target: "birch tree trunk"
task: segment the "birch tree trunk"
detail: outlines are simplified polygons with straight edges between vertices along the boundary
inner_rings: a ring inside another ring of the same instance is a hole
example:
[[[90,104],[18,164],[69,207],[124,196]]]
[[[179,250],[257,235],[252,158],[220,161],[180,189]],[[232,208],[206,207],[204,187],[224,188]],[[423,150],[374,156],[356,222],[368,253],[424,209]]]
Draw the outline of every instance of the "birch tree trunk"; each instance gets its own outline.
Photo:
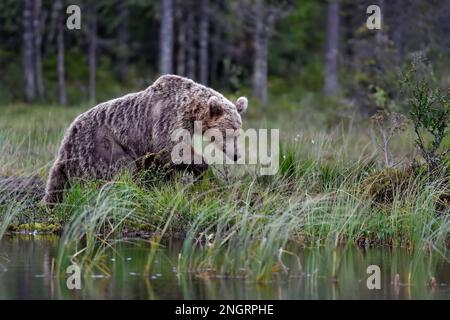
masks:
[[[23,0],[22,19],[22,27],[23,31],[22,36],[22,68],[24,73],[25,87],[25,97],[28,102],[34,101],[36,96],[35,71],[34,64],[34,51],[33,28],[33,6],[34,8],[33,0]]]
[[[64,106],[67,105],[67,97],[65,83],[65,60],[64,62],[65,52],[64,37],[65,25],[63,9],[63,0],[58,0],[56,1],[58,15],[57,22],[57,67],[58,89],[58,93],[59,103]]]
[[[208,54],[209,32],[209,0],[202,0],[201,5],[200,32],[199,33],[200,39],[199,43],[200,47],[199,57],[200,71],[200,82],[205,85],[209,84],[208,83],[208,71],[209,63]]]
[[[408,13],[406,12],[404,3],[396,2],[392,9],[396,14],[395,25],[390,26],[393,30],[393,38],[396,50],[396,60],[399,65],[401,65],[403,58],[403,35],[404,31],[405,19]]]
[[[252,84],[253,94],[264,104],[266,104],[268,99],[267,90],[267,56],[269,37],[268,30],[270,26],[266,24],[270,21],[265,21],[265,10],[263,0],[256,0],[255,7],[255,18],[254,41],[254,58],[253,75]]]
[[[89,44],[88,55],[89,77],[88,90],[88,97],[89,101],[94,102],[96,101],[96,73],[97,59],[96,55],[98,43],[97,34],[97,9],[95,1],[90,1],[88,5],[88,20],[89,18],[88,27],[88,40]]]
[[[34,49],[34,63],[36,82],[37,92],[40,99],[43,99],[45,95],[45,90],[43,77],[42,62],[42,39],[45,20],[45,15],[42,10],[42,0],[34,0],[33,13],[33,27]]]
[[[173,0],[162,0],[162,7],[160,27],[160,74],[167,74],[173,72],[172,62],[173,54]]]
[[[186,46],[187,54],[187,77],[188,77],[194,80],[196,79],[196,48],[195,39],[196,41],[195,34],[196,34],[195,29],[195,19],[193,7],[193,2],[190,2],[190,6],[187,12],[187,27],[186,25],[187,33],[187,42]]]
[[[128,65],[129,51],[128,47],[129,43],[129,3],[126,1],[121,1],[117,7],[118,13],[120,20],[118,31],[118,36],[117,34],[119,44],[118,53],[118,62],[117,69],[119,77],[121,81],[125,81],[127,76],[128,71]]]
[[[327,11],[327,43],[325,67],[325,85],[324,90],[326,95],[336,95],[339,89],[338,76],[338,66],[339,44],[339,0],[329,0]]]
[[[181,76],[186,76],[186,26],[185,19],[184,8],[182,0],[177,3],[176,16],[177,26],[178,30],[177,43],[178,50],[177,48],[176,69],[176,73]]]
[[[213,31],[211,37],[211,55],[210,59],[211,61],[209,73],[209,79],[210,83],[214,83],[216,81],[218,72],[219,56],[219,52],[221,48],[219,48],[216,44],[220,43],[220,30],[217,24],[216,24],[211,27],[213,27]]]

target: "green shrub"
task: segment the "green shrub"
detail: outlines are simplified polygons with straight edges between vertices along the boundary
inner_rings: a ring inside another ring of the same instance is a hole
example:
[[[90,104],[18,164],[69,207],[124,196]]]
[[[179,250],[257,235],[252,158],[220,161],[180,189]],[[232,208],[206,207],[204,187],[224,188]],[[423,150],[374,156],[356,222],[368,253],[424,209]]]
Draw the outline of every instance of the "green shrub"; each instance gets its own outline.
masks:
[[[403,84],[409,92],[408,104],[410,108],[409,116],[413,123],[416,136],[416,143],[422,156],[427,164],[430,173],[435,171],[448,160],[447,155],[450,151],[450,149],[444,150],[441,148],[443,140],[449,132],[450,114],[450,100],[449,91],[445,92],[437,86],[433,86],[433,73],[431,69],[426,67],[421,59],[417,59],[411,63],[411,68],[404,74]],[[422,69],[426,69],[427,73],[421,73]]]

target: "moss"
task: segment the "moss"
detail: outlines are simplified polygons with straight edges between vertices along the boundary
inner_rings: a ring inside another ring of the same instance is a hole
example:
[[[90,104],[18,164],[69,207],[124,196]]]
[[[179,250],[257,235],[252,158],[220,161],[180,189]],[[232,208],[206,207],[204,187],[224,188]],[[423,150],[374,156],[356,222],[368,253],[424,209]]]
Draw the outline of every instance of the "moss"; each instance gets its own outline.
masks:
[[[18,232],[28,232],[35,231],[39,233],[58,233],[62,228],[61,224],[58,222],[33,222],[35,223],[13,224],[9,227],[10,232],[11,231]]]

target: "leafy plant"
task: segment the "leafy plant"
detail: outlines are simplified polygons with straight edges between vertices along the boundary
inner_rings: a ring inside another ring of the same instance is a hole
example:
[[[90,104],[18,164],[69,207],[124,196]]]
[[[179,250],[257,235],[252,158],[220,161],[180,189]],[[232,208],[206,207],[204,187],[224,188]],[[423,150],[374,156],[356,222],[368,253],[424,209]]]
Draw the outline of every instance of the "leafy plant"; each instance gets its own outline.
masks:
[[[447,161],[446,156],[450,151],[450,148],[444,151],[441,146],[445,136],[449,133],[450,115],[450,110],[449,91],[445,92],[438,86],[433,85],[433,74],[431,70],[425,66],[422,60],[419,58],[413,61],[410,68],[404,75],[403,84],[409,92],[408,105],[410,108],[409,116],[413,123],[416,136],[416,143],[428,167],[429,173],[434,172],[442,164]],[[429,71],[425,73],[422,72],[425,68]]]

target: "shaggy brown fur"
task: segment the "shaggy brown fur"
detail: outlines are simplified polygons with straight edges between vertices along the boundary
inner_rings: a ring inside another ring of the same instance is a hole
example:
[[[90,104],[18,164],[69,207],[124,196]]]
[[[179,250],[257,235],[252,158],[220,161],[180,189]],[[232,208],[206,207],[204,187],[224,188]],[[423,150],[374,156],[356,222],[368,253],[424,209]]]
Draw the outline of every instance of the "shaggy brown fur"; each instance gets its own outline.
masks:
[[[189,79],[173,75],[160,76],[148,89],[99,104],[76,118],[67,130],[61,145],[58,156],[52,167],[48,178],[44,200],[48,206],[61,201],[63,189],[72,178],[93,179],[111,179],[124,169],[134,172],[144,169],[151,163],[162,165],[171,164],[170,154],[175,142],[171,141],[171,134],[174,130],[183,128],[193,133],[194,121],[202,121],[203,131],[215,127],[225,134],[226,129],[241,129],[241,118],[239,114],[247,108],[247,99],[242,97],[234,104],[219,93]],[[199,165],[185,166],[179,165],[177,169],[189,169],[198,175],[208,168],[206,163]]]

